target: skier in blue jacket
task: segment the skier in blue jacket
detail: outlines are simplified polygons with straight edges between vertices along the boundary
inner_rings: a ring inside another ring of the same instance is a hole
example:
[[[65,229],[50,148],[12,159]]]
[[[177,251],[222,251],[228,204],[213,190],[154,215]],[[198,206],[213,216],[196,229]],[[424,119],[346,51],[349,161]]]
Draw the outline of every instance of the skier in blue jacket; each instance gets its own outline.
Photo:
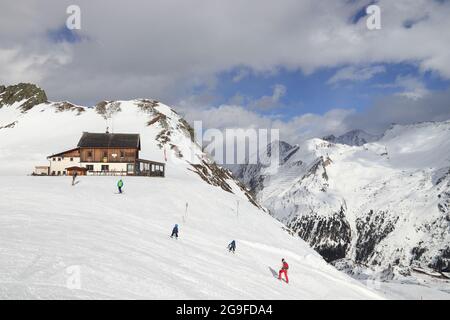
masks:
[[[172,239],[175,235],[176,238],[178,238],[178,224],[175,224],[175,225],[172,231],[171,237]]]

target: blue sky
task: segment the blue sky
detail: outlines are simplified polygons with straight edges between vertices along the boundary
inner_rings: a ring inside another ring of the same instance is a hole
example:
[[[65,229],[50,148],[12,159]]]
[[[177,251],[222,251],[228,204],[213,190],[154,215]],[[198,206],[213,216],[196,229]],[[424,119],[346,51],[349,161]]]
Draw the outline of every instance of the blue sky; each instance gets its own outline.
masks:
[[[83,40],[83,37],[78,33],[74,30],[69,29],[64,25],[63,25],[58,28],[50,30],[47,31],[47,36],[50,41],[54,43],[64,43],[64,42],[73,44],[79,42]]]
[[[216,104],[229,103],[236,94],[244,95],[252,99],[257,99],[262,96],[272,94],[274,85],[280,84],[286,87],[286,94],[280,99],[280,103],[267,110],[256,110],[261,113],[279,115],[284,119],[288,119],[299,114],[310,113],[322,114],[332,109],[340,108],[361,111],[371,106],[377,98],[403,92],[403,88],[393,85],[398,77],[411,77],[421,82],[429,90],[444,90],[449,87],[450,81],[442,78],[438,75],[430,71],[426,72],[420,72],[418,66],[414,64],[403,63],[399,64],[377,64],[385,68],[385,72],[378,73],[368,80],[360,81],[341,81],[336,84],[326,83],[337,71],[345,66],[330,68],[324,68],[311,74],[305,74],[301,71],[288,71],[282,68],[274,74],[260,74],[250,73],[239,81],[232,80],[241,71],[237,69],[221,73],[214,92],[217,97]]]

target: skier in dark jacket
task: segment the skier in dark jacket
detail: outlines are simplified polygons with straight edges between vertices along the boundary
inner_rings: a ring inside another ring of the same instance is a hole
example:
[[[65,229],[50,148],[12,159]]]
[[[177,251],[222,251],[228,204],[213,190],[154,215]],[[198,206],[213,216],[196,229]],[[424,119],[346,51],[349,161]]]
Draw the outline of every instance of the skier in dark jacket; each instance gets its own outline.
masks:
[[[120,179],[117,184],[118,189],[120,194],[122,193],[122,188],[124,184],[122,180],[123,179]]]
[[[282,260],[282,266],[280,270],[279,271],[279,275],[278,279],[281,280],[282,273],[283,274],[284,274],[286,281],[286,283],[289,283],[287,271],[288,271],[289,267],[288,263],[286,262],[284,258]]]
[[[178,238],[178,224],[175,224],[175,225],[172,231],[171,237],[172,239],[175,235],[176,238]]]
[[[76,185],[75,184],[76,179],[78,174],[76,170],[73,174],[72,181],[72,186]]]
[[[228,247],[229,251],[235,253],[236,245],[236,243],[234,239],[228,246],[227,249]]]

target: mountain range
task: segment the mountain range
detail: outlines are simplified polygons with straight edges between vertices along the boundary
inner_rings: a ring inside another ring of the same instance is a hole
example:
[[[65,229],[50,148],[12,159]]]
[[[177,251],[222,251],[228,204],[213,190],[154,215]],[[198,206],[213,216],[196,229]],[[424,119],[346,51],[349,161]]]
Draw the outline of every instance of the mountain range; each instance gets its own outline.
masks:
[[[391,278],[398,274],[410,275],[412,270],[423,269],[450,272],[450,121],[421,123],[406,125],[393,125],[381,136],[370,135],[361,130],[352,131],[339,137],[329,136],[322,139],[316,138],[303,141],[295,145],[282,141],[275,142],[259,153],[260,159],[269,157],[275,149],[279,149],[279,166],[246,164],[233,168],[234,175],[247,185],[259,202],[269,210],[271,214],[286,225],[314,248],[329,262],[344,270],[359,270],[363,267],[385,278]]]
[[[377,139],[359,131],[336,139],[346,144],[311,138],[296,145],[279,141],[270,145],[259,157],[269,157],[280,154],[278,166],[242,165],[231,171],[221,167],[195,142],[193,129],[173,108],[153,99],[102,101],[92,106],[82,106],[67,101],[51,102],[43,90],[34,84],[0,86],[0,193],[0,243],[0,298],[130,298],[307,299],[449,298],[448,283],[430,279],[445,277],[449,256],[450,158],[450,122],[394,126]],[[107,129],[113,132],[140,133],[143,158],[166,163],[166,178],[124,177],[124,195],[115,194],[116,177],[79,177],[79,183],[72,187],[70,177],[39,177],[30,175],[35,165],[46,165],[47,156],[73,147],[82,132],[103,132]],[[281,257],[290,263],[290,282],[288,286],[276,279]],[[81,287],[75,290],[68,287],[66,282],[71,270],[80,270]],[[385,282],[399,276],[419,278],[426,273],[423,283]],[[180,240],[169,239],[169,232],[176,222],[180,227]],[[237,240],[236,255],[228,253],[225,246],[232,240]]]
[[[358,299],[381,299],[387,297],[381,291],[355,280],[331,266],[307,244],[261,207],[243,184],[233,178],[229,171],[218,166],[194,141],[192,128],[173,108],[152,99],[138,99],[122,101],[102,101],[93,106],[80,106],[67,101],[57,102],[48,101],[45,92],[34,84],[22,84],[0,87],[0,232],[0,298],[5,299],[331,299],[339,298]],[[31,176],[34,166],[48,164],[47,156],[74,147],[82,132],[105,132],[106,128],[113,133],[139,133],[143,158],[166,163],[165,178],[123,176],[123,195],[116,191],[117,176],[79,176],[73,186],[71,176]],[[277,279],[282,257],[290,263],[290,285]],[[170,233],[176,223],[179,227],[179,239],[170,239]],[[236,254],[227,251],[227,246],[234,239],[237,245]]]

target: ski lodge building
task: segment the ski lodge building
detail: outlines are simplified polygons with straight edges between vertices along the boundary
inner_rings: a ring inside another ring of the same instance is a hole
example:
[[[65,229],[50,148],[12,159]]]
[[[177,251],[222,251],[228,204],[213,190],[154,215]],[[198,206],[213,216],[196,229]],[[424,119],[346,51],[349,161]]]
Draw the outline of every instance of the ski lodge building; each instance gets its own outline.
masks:
[[[48,156],[47,158],[50,162],[48,169],[48,175],[74,175],[75,171],[79,175],[123,175],[146,176],[157,176],[164,177],[165,173],[165,164],[139,158],[139,152],[141,148],[140,134],[104,133],[94,133],[84,132],[79,141],[77,147],[66,151]],[[42,174],[42,168],[40,168],[40,174]]]

